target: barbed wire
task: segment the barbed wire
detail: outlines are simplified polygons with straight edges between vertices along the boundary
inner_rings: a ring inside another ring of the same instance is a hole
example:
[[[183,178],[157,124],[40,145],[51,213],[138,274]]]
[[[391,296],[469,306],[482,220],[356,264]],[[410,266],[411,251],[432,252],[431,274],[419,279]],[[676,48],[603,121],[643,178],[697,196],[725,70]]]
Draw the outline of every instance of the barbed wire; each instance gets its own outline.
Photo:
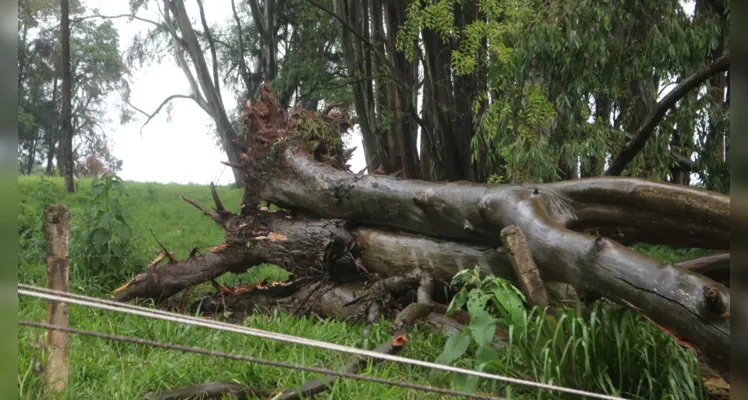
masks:
[[[39,322],[19,320],[19,325],[45,329],[62,331],[75,334],[123,342],[190,353],[260,364],[282,368],[322,374],[393,386],[397,386],[415,390],[424,391],[476,399],[493,400],[505,400],[501,397],[489,396],[418,384],[390,380],[321,368],[270,360],[254,357],[216,351],[200,348],[160,342],[128,336],[116,335],[67,327]]]
[[[76,294],[67,293],[29,285],[18,284],[18,294],[21,295],[62,302],[156,319],[240,334],[289,343],[302,345],[346,353],[363,357],[378,358],[387,361],[483,378],[548,390],[607,400],[625,400],[624,398],[590,392],[543,383],[493,374],[403,357],[350,347],[307,338],[299,337],[216,321],[212,321],[190,316],[158,310],[151,309],[140,306]]]

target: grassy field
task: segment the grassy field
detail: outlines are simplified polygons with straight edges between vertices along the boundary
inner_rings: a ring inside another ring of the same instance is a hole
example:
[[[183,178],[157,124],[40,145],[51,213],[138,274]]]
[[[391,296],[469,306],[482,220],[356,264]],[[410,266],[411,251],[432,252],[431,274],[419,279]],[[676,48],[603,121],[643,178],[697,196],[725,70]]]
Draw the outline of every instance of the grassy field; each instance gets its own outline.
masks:
[[[300,384],[316,377],[312,374],[164,350],[73,335],[70,344],[71,379],[67,399],[136,399],[151,390],[215,381],[236,381],[258,389],[279,390]],[[133,275],[140,272],[160,251],[150,231],[171,251],[184,259],[193,247],[205,248],[221,243],[223,230],[179,197],[184,195],[210,207],[212,199],[207,186],[127,182],[123,205],[131,211],[129,221],[134,235],[132,247],[127,253],[122,270],[103,275],[92,275],[76,256],[71,259],[70,291],[96,296],[105,296]],[[213,331],[102,311],[72,306],[70,312],[70,325],[77,328],[138,337],[300,364],[341,369],[350,358],[337,353]],[[19,219],[23,234],[19,241],[18,282],[46,286],[42,221],[45,209],[52,203],[65,203],[70,209],[70,224],[74,231],[83,227],[91,196],[90,180],[80,180],[78,193],[67,195],[62,191],[62,180],[34,177],[21,177],[18,181],[21,203]],[[369,349],[389,339],[388,322],[384,321],[374,327],[368,341],[363,340],[363,326],[280,315],[254,315],[244,322],[258,328]],[[42,330],[20,327],[19,331],[18,382],[19,398],[45,399],[38,363],[45,358],[41,345]],[[356,381],[343,381],[319,398],[335,399],[434,399],[440,396]],[[445,387],[451,385],[448,376],[430,380],[428,370],[385,363],[365,371],[366,375]],[[401,355],[408,357],[434,361],[443,348],[446,338],[417,325]],[[19,320],[45,320],[46,305],[40,300],[23,297],[19,299]],[[222,277],[223,283],[250,282],[268,277],[275,279],[280,272],[270,266],[252,269],[246,274]],[[225,206],[236,212],[241,198],[241,191],[224,187],[217,189]],[[665,252],[649,249],[650,253],[664,259],[687,258],[687,252]],[[693,362],[683,363],[688,375]],[[76,241],[71,242],[71,251],[75,254]]]

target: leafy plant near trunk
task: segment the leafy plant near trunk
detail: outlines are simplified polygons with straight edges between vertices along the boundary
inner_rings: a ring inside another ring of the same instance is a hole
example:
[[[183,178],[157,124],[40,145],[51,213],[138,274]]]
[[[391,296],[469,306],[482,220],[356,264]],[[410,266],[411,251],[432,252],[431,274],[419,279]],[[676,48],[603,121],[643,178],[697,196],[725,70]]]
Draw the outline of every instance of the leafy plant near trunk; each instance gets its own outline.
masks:
[[[707,397],[700,375],[698,362],[693,353],[680,346],[668,335],[630,310],[597,303],[589,313],[578,309],[555,309],[554,317],[539,307],[526,311],[524,295],[508,281],[494,276],[480,278],[479,269],[463,270],[453,278],[452,285],[465,285],[451,301],[447,314],[464,307],[470,315],[470,324],[461,332],[451,337],[436,361],[445,364],[467,364],[475,370],[533,380],[600,393],[638,399],[701,399]],[[505,396],[530,394],[535,390],[493,382],[492,391],[502,391]],[[455,375],[452,384],[462,390],[475,391],[478,387],[478,378]],[[494,339],[497,328],[508,332],[508,343],[497,343]],[[538,398],[573,398],[566,395],[537,391]],[[436,379],[439,374],[434,372],[431,379]]]
[[[131,228],[127,220],[129,212],[120,202],[120,197],[127,195],[122,180],[116,175],[112,173],[104,173],[93,180],[91,184],[92,194],[85,224],[76,239],[75,250],[88,271],[96,275],[103,274],[109,274],[118,275],[124,273],[125,261],[131,242],[132,233]]]

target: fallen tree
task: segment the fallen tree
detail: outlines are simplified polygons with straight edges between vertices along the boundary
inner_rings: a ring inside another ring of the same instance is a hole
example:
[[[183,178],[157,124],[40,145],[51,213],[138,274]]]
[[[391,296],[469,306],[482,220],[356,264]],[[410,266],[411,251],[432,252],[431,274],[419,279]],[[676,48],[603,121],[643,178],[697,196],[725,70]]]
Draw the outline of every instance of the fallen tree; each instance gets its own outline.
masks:
[[[501,242],[501,229],[514,225],[521,231],[543,280],[569,284],[579,293],[605,298],[633,308],[698,353],[727,380],[730,369],[730,291],[725,285],[694,269],[659,262],[626,246],[635,242],[723,250],[730,249],[730,196],[686,187],[631,178],[601,177],[545,184],[494,185],[459,182],[441,183],[410,180],[376,174],[352,174],[345,165],[352,151],[344,150],[341,135],[354,121],[327,108],[321,115],[297,108],[288,114],[268,86],[260,88],[261,102],[247,105],[243,111],[244,138],[234,141],[241,151],[239,163],[228,164],[244,173],[244,196],[238,216],[224,209],[214,188],[214,211],[185,198],[226,230],[225,243],[181,262],[164,256],[154,262],[146,271],[118,290],[118,300],[125,301],[137,298],[167,299],[185,288],[214,279],[227,272],[239,273],[259,263],[277,263],[308,283],[346,279],[371,283],[371,288],[388,279],[406,276],[418,268],[433,277],[436,285],[445,285],[457,271],[479,265],[485,273],[517,281]],[[285,209],[275,213],[260,205],[263,200]]]

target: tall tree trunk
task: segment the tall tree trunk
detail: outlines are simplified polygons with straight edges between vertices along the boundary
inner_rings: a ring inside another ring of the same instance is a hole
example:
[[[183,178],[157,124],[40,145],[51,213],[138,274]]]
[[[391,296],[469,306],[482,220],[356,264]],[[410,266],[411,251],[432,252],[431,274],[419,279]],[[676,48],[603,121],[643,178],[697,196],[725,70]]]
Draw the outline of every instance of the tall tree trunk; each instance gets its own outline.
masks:
[[[73,177],[74,166],[72,141],[73,137],[71,101],[71,75],[70,42],[69,5],[69,0],[61,0],[61,31],[62,53],[62,138],[61,142],[62,152],[62,168],[64,176],[64,184],[65,190],[69,193],[75,192]]]
[[[360,1],[348,0],[333,0],[334,13],[345,23],[338,22],[337,26],[341,45],[349,77],[353,79],[352,88],[355,108],[359,119],[359,126],[361,130],[365,157],[366,161],[376,168],[380,165],[388,167],[387,139],[386,135],[381,134],[377,122],[375,110],[375,100],[370,97],[368,78],[361,75],[365,71],[364,62],[368,62],[362,53],[362,41],[347,28],[353,28],[361,37],[369,32],[362,32],[363,23],[362,19],[368,17],[368,13],[361,9]]]
[[[47,132],[47,143],[46,166],[45,170],[46,174],[51,176],[54,171],[54,166],[53,161],[55,154],[55,150],[57,141],[58,129],[59,124],[53,123],[49,128],[49,132]],[[56,108],[57,100],[57,96],[58,78],[56,74],[55,75],[53,83],[52,103]]]
[[[682,162],[679,162],[670,168],[671,180],[672,183],[689,186],[690,184],[690,170],[689,166]],[[687,152],[683,150],[684,144],[684,140],[680,133],[681,129],[688,134],[692,134],[692,129],[688,126],[680,126],[673,130],[671,141],[671,148],[674,153],[680,155],[685,159],[689,158]]]
[[[438,34],[429,30],[422,31],[424,47],[425,76],[424,86],[428,86],[428,91],[430,95],[425,98],[426,105],[423,110],[425,123],[429,128],[425,138],[430,160],[430,175],[428,179],[434,181],[455,181],[464,179],[458,144],[455,142],[454,123],[452,116],[452,108],[455,104],[450,63],[450,53],[442,42]]]
[[[201,90],[205,97],[198,100],[198,104],[211,116],[215,123],[221,141],[230,163],[239,164],[239,158],[240,150],[233,142],[238,136],[227,115],[220,93],[220,87],[217,86],[219,81],[216,75],[211,76],[211,70],[208,66],[202,49],[187,13],[183,0],[172,0],[170,9],[165,12],[168,26],[176,24],[182,34],[181,40],[175,40],[175,45],[181,47],[177,51],[185,51],[190,55],[197,77],[196,84],[183,58],[178,60],[191,82],[193,92]],[[240,170],[232,169],[236,185],[242,187],[244,186],[244,177]],[[198,5],[202,12],[202,3],[198,2]],[[174,15],[174,21],[171,20],[170,12]],[[206,30],[206,34],[210,36],[210,32]],[[199,93],[192,93],[197,97]],[[218,62],[214,58],[213,63]]]
[[[420,165],[417,147],[416,148],[418,127],[411,111],[415,106],[412,90],[417,84],[417,64],[408,61],[403,53],[395,50],[395,39],[397,33],[405,22],[407,16],[406,3],[390,0],[387,4],[387,11],[388,49],[390,61],[395,68],[398,80],[403,86],[393,85],[393,101],[392,106],[395,121],[393,125],[395,129],[397,158],[399,166],[396,170],[402,169],[404,178],[421,178]]]
[[[39,125],[35,124],[29,147],[29,153],[27,161],[27,169],[26,174],[31,175],[34,164],[39,133]]]

